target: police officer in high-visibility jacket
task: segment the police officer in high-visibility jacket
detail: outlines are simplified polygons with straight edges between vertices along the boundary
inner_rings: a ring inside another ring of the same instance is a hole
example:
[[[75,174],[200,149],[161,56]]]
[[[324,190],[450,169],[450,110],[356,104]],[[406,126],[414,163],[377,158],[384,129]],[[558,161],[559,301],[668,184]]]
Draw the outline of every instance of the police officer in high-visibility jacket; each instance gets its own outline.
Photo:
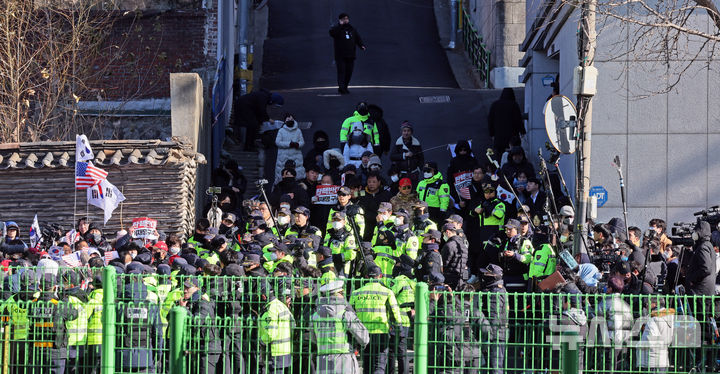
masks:
[[[30,373],[41,373],[64,374],[67,357],[67,349],[68,339],[66,322],[78,318],[78,311],[65,300],[58,300],[55,295],[57,286],[55,276],[49,272],[41,277],[41,292],[39,296],[31,301],[28,306],[28,338],[32,343],[32,347],[26,356],[31,359],[32,366],[28,368]]]
[[[470,214],[478,217],[480,226],[477,234],[477,242],[469,250],[470,270],[473,274],[477,274],[478,269],[486,267],[491,261],[482,249],[483,247],[482,243],[497,235],[503,230],[506,219],[506,209],[505,205],[501,200],[497,198],[497,189],[498,185],[496,177],[492,177],[486,176],[483,180],[481,186],[482,186],[484,199],[470,211]],[[495,258],[493,263],[498,263]]]
[[[430,230],[437,230],[437,223],[433,222],[429,217],[428,208],[428,204],[424,201],[419,201],[413,205],[413,216],[411,226],[412,226],[411,230],[413,231],[416,236],[420,237],[426,233]]]
[[[401,312],[401,319],[398,328],[391,332],[391,346],[389,360],[389,372],[394,374],[395,360],[397,358],[399,374],[405,374],[409,373],[409,357],[407,351],[409,333],[411,326],[411,321],[414,317],[414,309],[415,291],[416,283],[413,271],[415,267],[415,260],[406,254],[402,254],[399,258],[398,262],[393,270],[391,285],[391,289],[395,295]]]
[[[374,280],[355,290],[351,295],[350,303],[354,308],[359,318],[367,328],[370,335],[370,344],[363,350],[362,357],[364,372],[369,373],[384,373],[388,362],[389,346],[389,334],[391,329],[395,329],[402,319],[396,297],[392,291],[381,283],[382,271],[373,263],[369,261],[366,265],[366,273],[367,277]]]
[[[524,283],[527,279],[528,264],[531,262],[533,247],[531,242],[520,234],[521,228],[521,224],[519,220],[513,219],[509,219],[505,226],[505,234],[507,238],[500,253],[500,263],[503,269],[506,284],[515,283]]]
[[[327,284],[337,278],[337,271],[334,264],[332,260],[332,254],[331,249],[325,246],[320,246],[315,253],[317,268],[321,271],[322,275],[320,279],[320,284],[323,285]]]
[[[269,281],[277,284],[277,292],[266,282],[261,282],[262,294],[261,298],[266,302],[261,312],[259,320],[259,337],[264,346],[265,352],[264,360],[266,368],[265,373],[287,373],[292,365],[292,330],[294,323],[294,317],[288,308],[292,295],[292,285],[282,279],[277,278]]]
[[[397,248],[394,229],[395,225],[395,218],[392,214],[392,205],[388,203],[384,202],[379,204],[378,213],[376,219],[378,223],[375,229],[371,243],[373,252],[375,253],[374,262],[381,270],[386,278],[391,276],[393,267],[394,267],[398,257],[402,254],[402,248]]]
[[[535,246],[535,249],[532,254],[527,275],[527,277],[535,281],[536,281],[551,274],[555,271],[557,262],[557,254],[550,244],[551,238],[548,227],[541,227],[533,233],[533,242]]]
[[[310,224],[310,210],[303,206],[298,206],[293,211],[294,223],[284,234],[285,237],[294,236],[300,239],[308,239],[312,240],[312,248],[317,249],[321,244],[322,234],[319,228]],[[312,254],[313,250],[308,250],[309,254],[308,263],[309,266],[316,266],[315,258]]]
[[[328,220],[326,230],[325,241],[329,236],[328,231],[332,228],[332,223],[333,217],[336,212],[341,212],[352,217],[358,230],[359,237],[363,237],[365,230],[364,213],[363,209],[351,201],[352,196],[352,192],[348,186],[339,187],[338,193],[337,191],[338,204],[332,207],[328,216]],[[345,227],[348,232],[352,232],[351,222],[347,219],[345,222]]]
[[[311,317],[312,329],[312,339],[317,343],[317,355],[316,374],[333,374],[337,373],[350,374],[360,374],[359,366],[354,353],[353,342],[365,349],[370,340],[368,330],[358,318],[352,307],[346,300],[343,294],[344,283],[336,279],[318,288],[321,296],[317,301],[317,308]]]
[[[93,289],[89,294],[88,301],[86,308],[89,316],[87,328],[87,345],[85,354],[86,360],[84,366],[86,373],[93,374],[99,372],[99,367],[97,364],[101,359],[102,329],[103,297],[102,278],[99,274],[93,277],[92,283]]]
[[[427,203],[429,215],[430,219],[437,223],[444,221],[450,202],[450,189],[448,185],[444,180],[442,175],[438,170],[437,163],[433,161],[427,161],[423,168],[423,180],[419,181],[417,188],[418,199]]]
[[[66,326],[68,333],[68,360],[66,366],[70,373],[76,373],[80,371],[79,365],[85,353],[85,348],[87,341],[87,328],[89,316],[86,307],[88,300],[87,293],[80,286],[81,281],[80,276],[77,272],[70,270],[63,274],[62,279],[64,288],[63,295],[74,309],[78,311],[78,317],[66,322]]]
[[[351,131],[355,126],[361,127],[363,129],[363,133],[366,134],[373,147],[378,147],[380,143],[380,135],[376,123],[370,119],[369,105],[365,102],[360,102],[356,107],[356,111],[349,117],[344,120],[341,126],[339,137],[342,150],[344,143],[348,142]]]
[[[28,269],[23,272],[10,275],[19,278],[20,284],[20,288],[19,292],[11,296],[0,305],[0,315],[2,315],[3,327],[11,329],[10,354],[10,365],[13,367],[24,362],[29,350],[28,333],[28,306],[29,302],[38,296],[34,283],[30,278],[35,276]]]
[[[358,245],[352,232],[347,229],[347,215],[343,212],[335,212],[332,217],[331,226],[327,233],[324,245],[330,248],[332,252],[332,258],[339,276],[347,277],[351,277],[351,262],[356,258]]]

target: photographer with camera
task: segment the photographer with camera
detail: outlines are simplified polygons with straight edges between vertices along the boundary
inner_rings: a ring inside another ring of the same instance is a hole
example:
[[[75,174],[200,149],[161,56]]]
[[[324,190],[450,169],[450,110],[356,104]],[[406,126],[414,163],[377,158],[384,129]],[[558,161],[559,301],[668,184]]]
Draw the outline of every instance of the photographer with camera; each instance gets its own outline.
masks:
[[[696,225],[693,234],[693,239],[695,242],[692,255],[686,276],[686,286],[689,294],[694,295],[702,295],[711,296],[715,294],[716,265],[714,248],[710,241],[711,237],[711,231],[710,224],[705,221],[699,221]]]

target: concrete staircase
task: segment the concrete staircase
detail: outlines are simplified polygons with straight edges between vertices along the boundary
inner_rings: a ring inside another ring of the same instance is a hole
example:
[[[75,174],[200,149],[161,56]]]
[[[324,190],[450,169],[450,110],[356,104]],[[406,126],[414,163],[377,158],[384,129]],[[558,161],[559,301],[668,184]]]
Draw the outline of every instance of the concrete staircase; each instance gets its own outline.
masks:
[[[223,148],[223,158],[228,157],[236,161],[243,168],[243,172],[247,180],[247,189],[245,195],[245,199],[250,198],[258,194],[259,190],[256,186],[256,181],[261,178],[263,166],[258,152],[249,152],[243,151],[241,145],[232,145],[226,141]]]

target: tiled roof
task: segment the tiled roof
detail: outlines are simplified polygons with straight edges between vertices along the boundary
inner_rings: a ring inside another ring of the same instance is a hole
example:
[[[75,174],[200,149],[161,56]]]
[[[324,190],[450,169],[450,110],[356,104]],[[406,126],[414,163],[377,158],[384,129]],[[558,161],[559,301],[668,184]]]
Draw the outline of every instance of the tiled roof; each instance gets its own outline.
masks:
[[[91,147],[95,153],[94,163],[99,166],[123,166],[132,164],[151,165],[163,165],[169,163],[195,162],[204,165],[206,161],[203,155],[192,150],[190,145],[175,138],[170,141],[152,140],[112,140],[90,141]],[[75,154],[75,142],[58,142],[12,143],[0,144],[0,170],[34,168],[74,168]]]

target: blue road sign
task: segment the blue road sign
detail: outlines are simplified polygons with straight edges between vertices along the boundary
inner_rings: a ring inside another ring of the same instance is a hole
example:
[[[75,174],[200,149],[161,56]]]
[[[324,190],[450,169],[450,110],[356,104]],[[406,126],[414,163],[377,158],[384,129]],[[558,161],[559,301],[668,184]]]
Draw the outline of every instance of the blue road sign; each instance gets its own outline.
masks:
[[[596,196],[597,200],[597,207],[601,207],[607,202],[608,198],[608,193],[606,189],[602,186],[592,186],[589,192],[590,197],[591,196]]]

